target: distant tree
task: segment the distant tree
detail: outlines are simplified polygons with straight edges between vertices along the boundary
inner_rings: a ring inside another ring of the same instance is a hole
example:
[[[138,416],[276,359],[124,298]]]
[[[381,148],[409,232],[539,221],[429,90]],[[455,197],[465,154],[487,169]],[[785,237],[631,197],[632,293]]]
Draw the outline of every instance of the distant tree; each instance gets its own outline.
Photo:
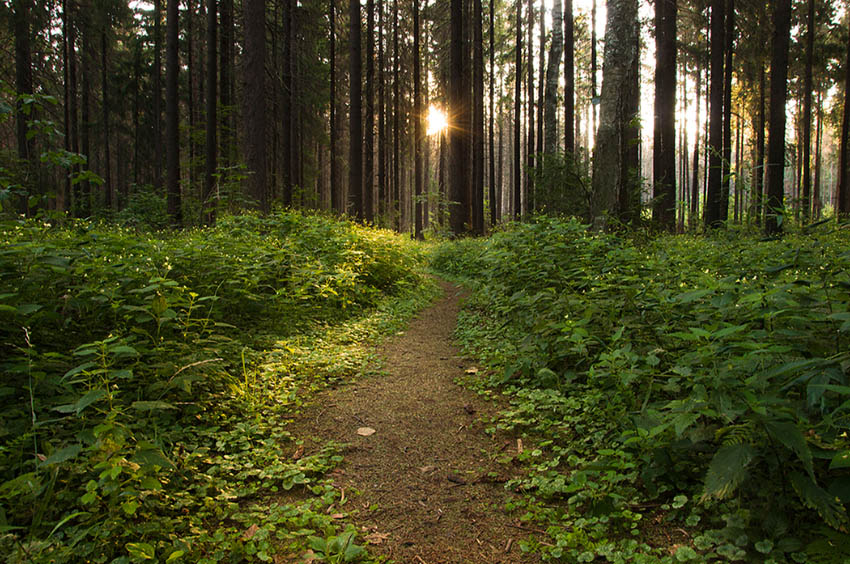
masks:
[[[535,127],[534,62],[533,36],[534,32],[534,7],[533,0],[527,0],[528,36],[528,43],[527,86],[527,116],[526,167],[525,182],[526,206],[533,198],[533,181],[531,171],[533,169],[535,160],[535,135],[536,131]]]
[[[18,96],[33,95],[32,54],[31,56],[30,24],[31,0],[12,0],[14,26],[16,79],[15,84]],[[16,114],[16,129],[18,157],[23,161],[29,161],[32,157],[32,144],[28,136],[28,126],[27,121],[32,118],[24,112],[24,102],[19,102]]]
[[[656,47],[654,139],[653,152],[653,221],[661,228],[672,231],[675,227],[676,212],[675,151],[676,76],[677,60],[676,38],[677,32],[677,0],[656,0],[655,7]]]
[[[591,217],[595,229],[606,229],[608,217],[619,217],[622,211],[622,203],[635,193],[636,171],[631,170],[634,148],[630,142],[634,137],[634,128],[640,91],[636,89],[639,52],[638,21],[638,0],[616,0],[608,4],[605,38],[603,77],[599,126],[595,149],[592,186]]]
[[[776,234],[782,230],[781,220],[784,212],[784,183],[787,82],[791,19],[791,0],[776,0],[775,5],[774,21],[775,26],[772,44],[772,54],[770,74],[770,111],[767,173],[766,230],[767,234]]]
[[[182,208],[180,178],[179,136],[179,113],[178,109],[179,99],[178,87],[179,73],[178,49],[179,43],[179,0],[167,0],[166,60],[166,164],[167,176],[166,181],[167,203],[167,210],[172,225],[178,227],[182,225]]]

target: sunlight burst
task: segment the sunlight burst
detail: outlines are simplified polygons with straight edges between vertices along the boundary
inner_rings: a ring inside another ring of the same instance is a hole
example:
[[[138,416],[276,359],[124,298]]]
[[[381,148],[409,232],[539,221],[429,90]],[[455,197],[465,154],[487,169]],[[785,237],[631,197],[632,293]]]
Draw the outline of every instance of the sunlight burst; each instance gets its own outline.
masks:
[[[441,133],[448,128],[448,120],[445,112],[431,104],[428,111],[427,120],[427,135],[433,135]]]

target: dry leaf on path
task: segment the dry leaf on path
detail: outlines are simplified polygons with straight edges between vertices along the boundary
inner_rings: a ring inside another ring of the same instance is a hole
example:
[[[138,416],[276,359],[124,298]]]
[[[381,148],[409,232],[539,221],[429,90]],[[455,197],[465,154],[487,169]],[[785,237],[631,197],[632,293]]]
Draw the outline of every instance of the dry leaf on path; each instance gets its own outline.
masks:
[[[470,367],[464,372],[469,375],[474,375],[478,373],[478,368],[476,367]]]
[[[340,513],[335,513],[330,516],[332,520],[333,519],[342,519],[346,516],[344,514]]]
[[[517,454],[522,454],[523,452],[523,444],[522,439],[517,438]]]
[[[367,437],[373,435],[376,431],[375,429],[368,427],[361,427],[357,429],[357,434],[361,436]]]
[[[254,537],[259,529],[259,525],[253,524],[246,530],[242,537],[242,541],[247,541]]]
[[[298,460],[302,458],[304,451],[304,447],[303,445],[299,445],[291,456],[292,460]]]
[[[364,539],[371,544],[381,544],[389,538],[389,533],[380,533],[376,531],[367,535],[365,535]]]
[[[432,472],[436,470],[436,466],[431,465],[427,465],[419,468],[420,472],[424,473],[428,473]]]

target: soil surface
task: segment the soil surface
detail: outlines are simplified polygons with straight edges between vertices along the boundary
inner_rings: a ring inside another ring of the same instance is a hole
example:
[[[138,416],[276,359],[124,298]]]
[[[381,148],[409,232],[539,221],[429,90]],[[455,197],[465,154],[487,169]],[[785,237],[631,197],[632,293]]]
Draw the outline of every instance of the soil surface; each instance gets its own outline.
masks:
[[[345,503],[342,510],[353,515],[361,540],[368,539],[370,552],[404,564],[501,564],[539,561],[533,556],[522,553],[517,543],[529,534],[503,508],[512,494],[503,487],[513,467],[495,461],[499,456],[516,453],[517,441],[484,433],[485,421],[497,410],[495,405],[454,383],[475,367],[461,356],[451,342],[462,293],[457,287],[442,282],[446,295],[412,321],[407,331],[386,341],[377,351],[383,362],[383,373],[320,394],[293,424],[297,436],[311,437],[307,450],[330,440],[346,443],[344,463],[332,474],[335,484],[344,491]]]

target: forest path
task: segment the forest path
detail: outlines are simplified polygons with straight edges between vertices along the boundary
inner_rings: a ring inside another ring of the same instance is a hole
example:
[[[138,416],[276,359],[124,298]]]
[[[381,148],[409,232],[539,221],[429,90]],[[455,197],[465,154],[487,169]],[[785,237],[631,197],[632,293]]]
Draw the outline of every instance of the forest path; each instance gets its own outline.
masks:
[[[528,534],[503,509],[512,494],[503,487],[511,469],[495,461],[500,454],[515,454],[516,443],[484,433],[484,421],[496,411],[495,405],[454,383],[472,364],[461,358],[451,341],[463,292],[457,287],[441,281],[445,295],[413,319],[407,331],[388,340],[376,349],[383,363],[383,372],[319,394],[314,405],[306,410],[293,424],[297,436],[312,436],[313,445],[306,445],[308,449],[330,440],[346,443],[343,465],[331,474],[337,487],[345,491],[346,502],[341,509],[351,515],[360,532],[358,538],[370,540],[370,552],[404,564],[502,564],[538,561],[535,557],[522,553],[517,542]],[[357,435],[363,426],[376,430],[369,436]]]

